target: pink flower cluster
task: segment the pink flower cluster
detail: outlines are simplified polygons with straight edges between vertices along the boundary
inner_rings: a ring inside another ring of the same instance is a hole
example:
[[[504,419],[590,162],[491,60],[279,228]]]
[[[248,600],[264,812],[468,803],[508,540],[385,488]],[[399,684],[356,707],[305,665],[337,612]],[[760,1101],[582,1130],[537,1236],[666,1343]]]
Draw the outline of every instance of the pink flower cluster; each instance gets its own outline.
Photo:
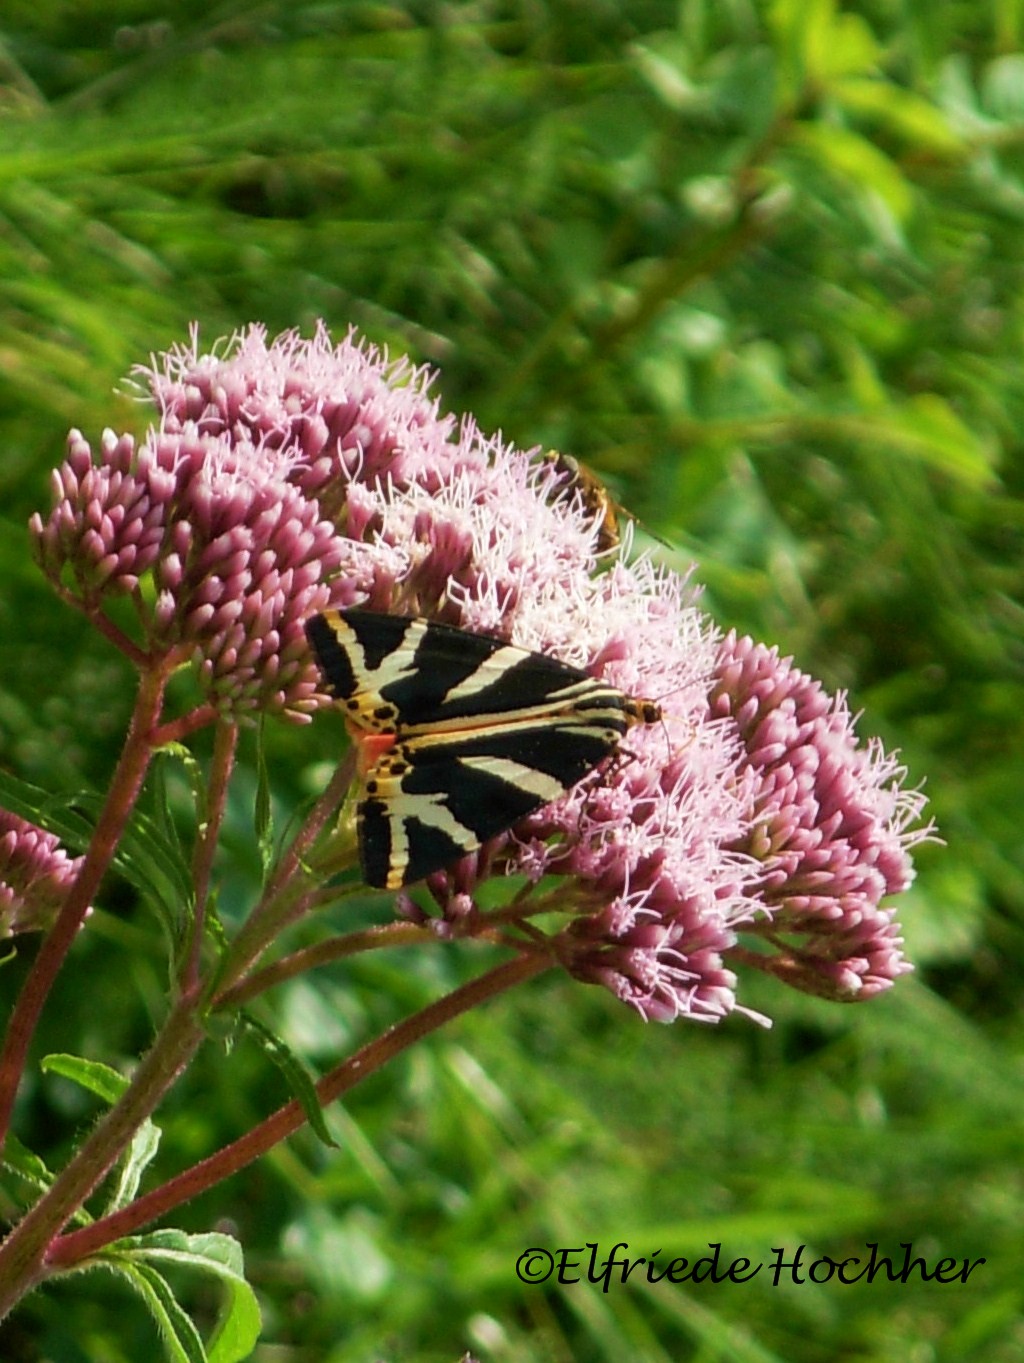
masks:
[[[920,821],[925,801],[921,792],[900,787],[905,771],[875,742],[860,747],[843,697],[828,697],[819,682],[802,673],[773,649],[730,633],[720,644],[709,700],[712,714],[732,723],[744,747],[740,768],[751,783],[746,833],[737,845],[756,864],[745,890],[768,924],[767,937],[779,950],[765,961],[765,969],[808,991],[837,999],[869,998],[911,968],[901,955],[902,942],[892,907],[882,907],[882,899],[906,889],[914,876],[909,848],[932,834]]]
[[[309,664],[302,623],[329,601],[328,577],[342,559],[337,530],[290,480],[296,462],[293,453],[256,447],[241,439],[207,434],[188,422],[179,429],[153,430],[138,449],[131,435],[104,434],[97,460],[80,432],[70,432],[66,462],[54,473],[55,505],[47,521],[35,515],[30,524],[42,568],[88,610],[98,609],[108,595],[129,594],[136,604],[147,650],[175,650],[195,657],[210,700],[221,710],[242,714],[258,707],[299,712],[312,708],[318,681]],[[147,595],[139,584],[148,575],[152,591]]]
[[[445,923],[467,922],[480,880],[499,869],[524,876],[543,896],[542,878],[557,876],[566,926],[553,938],[561,960],[575,976],[603,984],[647,1017],[718,1019],[737,1007],[728,956],[742,927],[800,936],[802,954],[775,941],[777,970],[804,988],[820,976],[839,994],[880,989],[904,969],[889,913],[878,902],[910,879],[907,825],[920,811],[920,798],[899,793],[899,770],[875,749],[857,749],[846,712],[768,650],[719,638],[682,578],[601,549],[602,514],[573,493],[558,465],[439,414],[428,374],[348,338],[335,345],[322,325],[310,340],[289,332],[269,343],[263,329],[251,326],[220,353],[200,354],[196,336],[135,375],[159,411],[159,424],[141,443],[107,434],[96,455],[76,431],[55,481],[54,508],[32,522],[39,560],[62,592],[90,611],[101,611],[110,593],[134,599],[146,649],[194,656],[209,698],[221,711],[241,717],[259,707],[301,716],[325,701],[302,636],[303,620],[329,604],[421,615],[502,637],[601,675],[628,694],[658,700],[665,723],[634,729],[610,767],[428,883]]]
[[[82,858],[70,858],[55,836],[11,813],[0,809],[0,936],[7,937],[26,931],[37,931],[48,927],[56,916],[78,872]]]

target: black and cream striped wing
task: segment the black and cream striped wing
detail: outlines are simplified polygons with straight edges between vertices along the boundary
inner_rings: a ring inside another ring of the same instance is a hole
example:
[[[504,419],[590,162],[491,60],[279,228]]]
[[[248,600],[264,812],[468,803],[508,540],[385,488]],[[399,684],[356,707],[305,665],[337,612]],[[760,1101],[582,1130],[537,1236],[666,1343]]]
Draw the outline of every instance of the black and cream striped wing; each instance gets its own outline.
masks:
[[[447,625],[358,610],[331,611],[307,621],[307,633],[322,669],[356,739],[365,745],[364,788],[356,816],[363,876],[370,885],[392,888],[418,880],[458,859],[564,793],[614,751],[629,725],[657,718],[656,705],[632,701],[613,688],[550,657]]]

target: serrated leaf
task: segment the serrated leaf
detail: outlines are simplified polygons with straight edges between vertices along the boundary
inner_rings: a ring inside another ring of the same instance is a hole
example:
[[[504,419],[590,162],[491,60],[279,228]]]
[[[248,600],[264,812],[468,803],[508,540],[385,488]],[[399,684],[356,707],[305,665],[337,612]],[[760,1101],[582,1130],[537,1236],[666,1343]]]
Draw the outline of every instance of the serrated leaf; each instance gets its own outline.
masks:
[[[130,1081],[106,1064],[65,1053],[53,1053],[43,1058],[40,1068],[46,1073],[53,1073],[66,1078],[99,1097],[110,1106],[118,1101],[128,1086]]]
[[[170,839],[148,815],[136,808],[121,841],[115,861],[117,868],[145,897],[167,922],[174,937],[180,937],[185,923],[190,919],[193,903],[193,889],[190,866],[175,837]]]
[[[136,808],[120,842],[112,864],[170,926],[173,935],[180,935],[183,907],[192,903],[191,870],[175,841],[168,840],[149,816]],[[55,795],[4,772],[0,772],[0,804],[10,811],[39,825],[59,838],[69,852],[77,854],[87,849],[103,804],[102,796],[93,791],[83,790]]]
[[[93,830],[92,823],[74,811],[71,807],[81,804],[81,800],[73,795],[54,796],[43,789],[16,777],[7,772],[0,771],[0,802],[7,810],[37,824],[57,836],[69,851],[78,852],[87,846]]]
[[[332,1148],[337,1148],[337,1143],[330,1134],[314,1085],[305,1068],[285,1041],[247,1012],[243,1011],[239,1015],[241,1022],[257,1040],[265,1054],[282,1074],[291,1094],[299,1103],[312,1129],[322,1142]]]

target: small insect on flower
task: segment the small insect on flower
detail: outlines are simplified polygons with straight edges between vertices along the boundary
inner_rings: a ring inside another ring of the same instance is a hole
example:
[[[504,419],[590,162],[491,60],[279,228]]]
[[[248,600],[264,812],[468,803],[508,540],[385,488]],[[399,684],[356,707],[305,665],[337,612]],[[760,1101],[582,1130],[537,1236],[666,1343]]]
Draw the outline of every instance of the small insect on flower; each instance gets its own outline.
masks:
[[[617,547],[620,543],[619,508],[597,475],[571,455],[550,449],[542,457],[542,462],[551,466],[561,478],[554,495],[557,499],[576,495],[584,509],[596,522],[596,547],[601,553]]]
[[[662,710],[654,701],[633,699],[579,669],[491,637],[430,621],[355,609],[327,611],[306,621],[306,633],[329,688],[339,702],[359,751],[363,792],[356,811],[359,854],[365,883],[394,890],[446,867],[564,793],[613,753],[630,726],[659,722]]]

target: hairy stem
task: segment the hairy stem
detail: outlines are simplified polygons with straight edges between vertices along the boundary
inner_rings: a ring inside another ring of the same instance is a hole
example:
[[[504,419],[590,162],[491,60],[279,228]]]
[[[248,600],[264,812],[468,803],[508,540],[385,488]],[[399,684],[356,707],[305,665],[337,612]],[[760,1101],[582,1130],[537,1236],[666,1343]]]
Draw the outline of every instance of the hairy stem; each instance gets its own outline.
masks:
[[[194,1018],[195,997],[181,997],[171,1011],[152,1049],[143,1059],[123,1096],[103,1117],[60,1175],[0,1246],[0,1318],[33,1287],[51,1274],[45,1257],[51,1242],[111,1169],[142,1122],[147,1118],[195,1053],[206,1034]]]
[[[199,1019],[205,1014],[202,992],[213,993],[214,981],[199,981],[194,941],[187,972],[191,985],[182,992],[124,1094],[99,1123],[57,1179],[0,1246],[0,1317],[51,1271],[46,1262],[47,1247],[120,1158],[141,1122],[151,1114],[198,1049],[205,1034]],[[152,748],[151,742],[163,692],[164,673],[156,686],[152,676],[145,674],[125,749],[82,871],[91,864],[95,873],[84,882],[81,873],[72,892],[82,907],[72,923],[66,904],[54,934],[66,920],[71,925],[59,939],[65,945],[44,979],[45,988],[30,995],[36,1007],[31,1020],[33,1026],[45,995],[116,846],[139,789]],[[298,894],[297,873],[303,873],[303,858],[322,829],[348,781],[343,764],[280,863],[260,904],[228,952],[229,969],[216,971],[215,979],[229,982],[261,952],[285,920]],[[223,730],[218,734],[211,800],[221,779],[226,779],[234,751],[234,739]],[[201,853],[197,853],[197,894],[201,900],[207,868]],[[27,1039],[19,1060],[23,1066]]]
[[[217,988],[223,992],[235,984],[258,958],[292,916],[301,891],[298,882],[306,873],[305,863],[317,839],[351,783],[354,770],[354,757],[351,753],[341,762],[272,876],[258,905],[239,932],[227,953],[217,978]]]
[[[238,736],[238,725],[221,719],[216,729],[212,767],[205,809],[194,852],[192,869],[195,895],[195,910],[191,930],[191,940],[186,955],[183,978],[183,988],[186,992],[197,988],[200,974],[205,917],[211,871],[225,809],[229,777],[233,769]]]
[[[104,805],[78,875],[54,925],[44,941],[14,1007],[0,1055],[0,1141],[5,1140],[29,1047],[43,1006],[113,856],[139,794],[153,750],[150,737],[160,713],[168,672],[164,661],[141,674],[136,701],[125,743]]]
[[[152,740],[154,749],[175,742],[181,742],[195,731],[217,721],[219,717],[218,712],[213,705],[205,703],[196,707],[191,711],[170,721],[154,730]]]
[[[52,1246],[46,1261],[47,1269],[69,1268],[115,1239],[131,1233],[244,1168],[303,1125],[306,1119],[299,1102],[291,1100],[244,1136],[119,1211],[60,1237]],[[321,1106],[326,1106],[415,1042],[452,1019],[504,991],[556,965],[548,953],[522,954],[472,981],[392,1027],[366,1045],[318,1082],[316,1089]]]
[[[215,997],[212,1004],[214,1011],[240,1006],[277,984],[322,965],[369,950],[422,943],[426,937],[436,941],[433,933],[418,924],[396,921],[328,939],[292,953],[259,970],[244,976],[234,985]]]

